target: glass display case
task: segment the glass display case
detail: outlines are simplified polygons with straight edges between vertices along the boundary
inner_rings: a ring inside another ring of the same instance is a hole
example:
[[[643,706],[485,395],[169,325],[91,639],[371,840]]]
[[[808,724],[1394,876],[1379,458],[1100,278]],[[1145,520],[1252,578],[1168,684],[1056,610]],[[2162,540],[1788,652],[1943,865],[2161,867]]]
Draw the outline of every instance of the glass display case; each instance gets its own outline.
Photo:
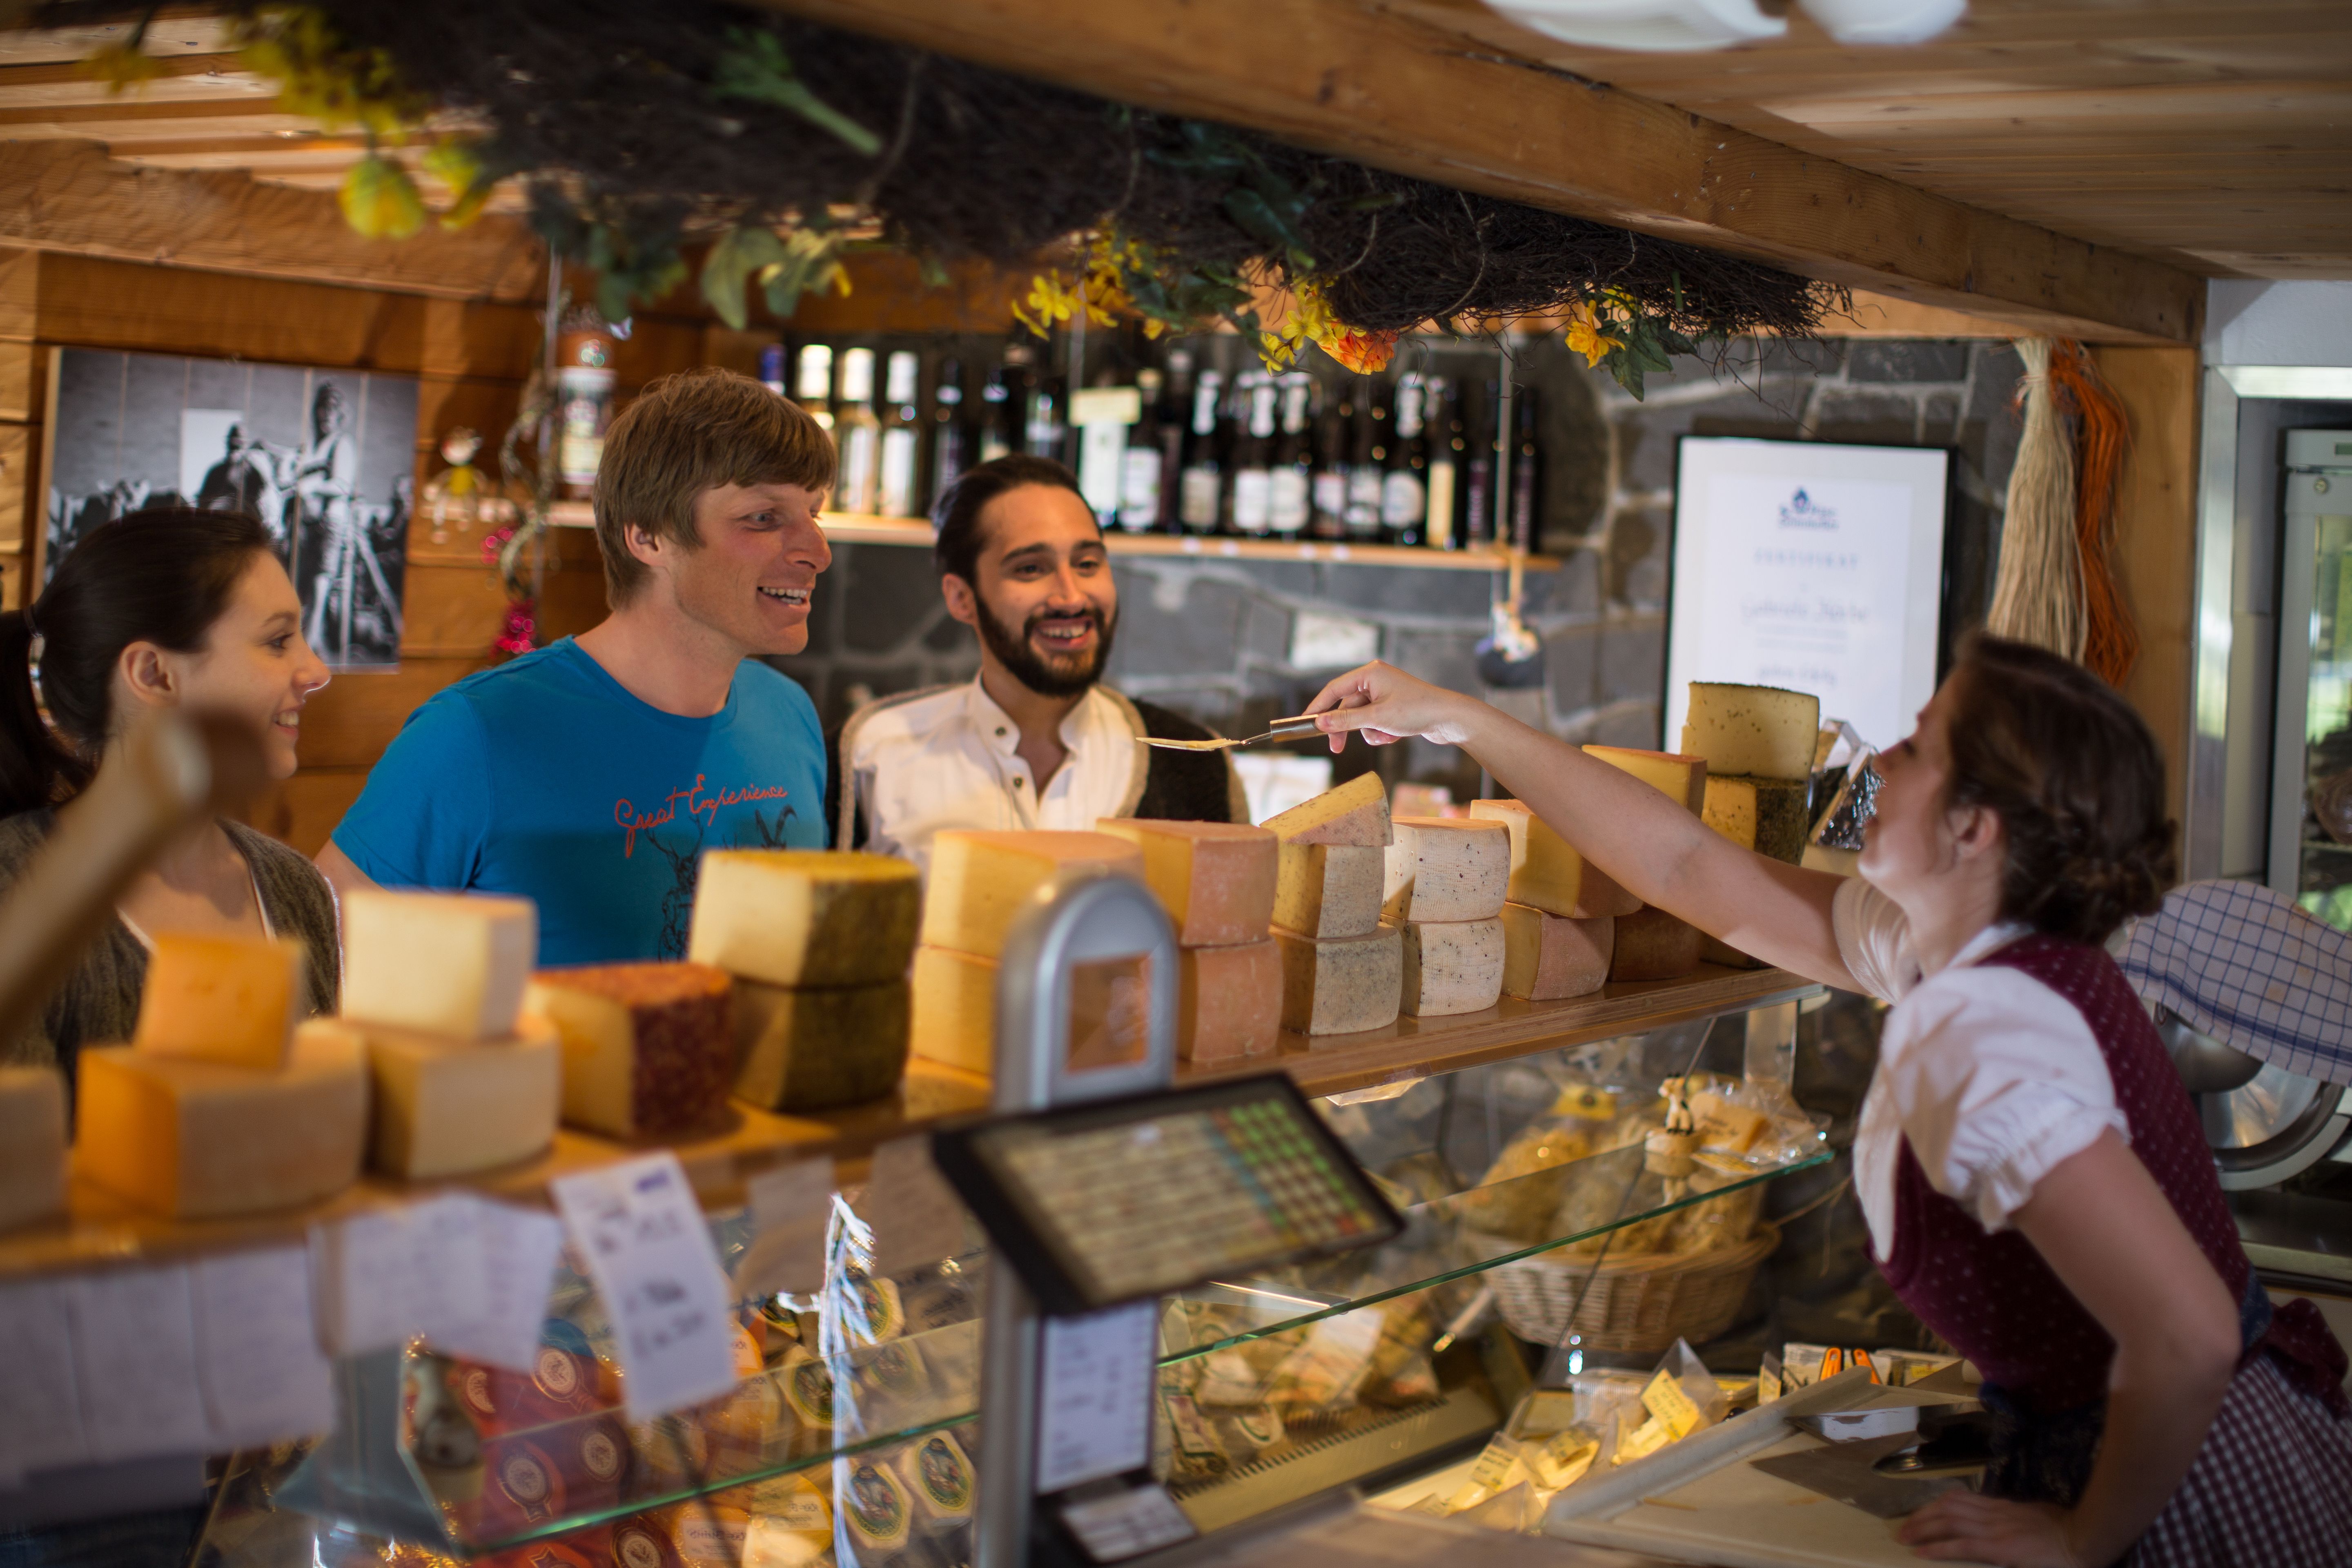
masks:
[[[2286,432],[2285,521],[2281,578],[2281,629],[2271,884],[2334,927],[2352,931],[2352,430],[2299,429]]]
[[[1339,1094],[1313,1102],[1407,1221],[1396,1241],[1368,1252],[1205,1286],[1162,1304],[1156,1470],[1203,1531],[1478,1444],[1504,1420],[1536,1371],[1526,1344],[1560,1346],[1571,1371],[1587,1352],[1653,1356],[1678,1336],[1699,1342],[1727,1326],[1776,1237],[1759,1216],[1765,1184],[1830,1158],[1818,1124],[1787,1097],[1786,1057],[1796,1009],[1791,1003],[1758,1011],[1746,1077],[1689,1077],[1704,1146],[1690,1161],[1660,1163],[1644,1146],[1668,1112],[1660,1085],[1697,1064],[1706,1020]],[[886,1278],[869,1271],[877,1231],[892,1224],[853,1185],[835,1197],[823,1289],[738,1303],[739,1386],[721,1401],[651,1422],[630,1422],[622,1408],[603,1309],[585,1278],[561,1271],[530,1374],[471,1364],[415,1346],[340,1364],[341,1426],[325,1439],[228,1460],[199,1562],[219,1568],[476,1559],[558,1568],[871,1563],[943,1568],[966,1560],[980,1451],[979,1372],[988,1255],[981,1247]],[[712,1215],[713,1238],[730,1268],[751,1240],[746,1213]]]

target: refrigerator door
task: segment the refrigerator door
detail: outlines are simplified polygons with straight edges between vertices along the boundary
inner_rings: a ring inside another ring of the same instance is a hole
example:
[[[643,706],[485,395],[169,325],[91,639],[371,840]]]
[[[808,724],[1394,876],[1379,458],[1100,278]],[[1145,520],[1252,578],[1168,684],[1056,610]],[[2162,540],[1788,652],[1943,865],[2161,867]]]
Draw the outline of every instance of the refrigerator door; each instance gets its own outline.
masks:
[[[2352,929],[2352,431],[2300,430],[2288,432],[2276,742],[2269,868],[2272,887],[2338,929]]]

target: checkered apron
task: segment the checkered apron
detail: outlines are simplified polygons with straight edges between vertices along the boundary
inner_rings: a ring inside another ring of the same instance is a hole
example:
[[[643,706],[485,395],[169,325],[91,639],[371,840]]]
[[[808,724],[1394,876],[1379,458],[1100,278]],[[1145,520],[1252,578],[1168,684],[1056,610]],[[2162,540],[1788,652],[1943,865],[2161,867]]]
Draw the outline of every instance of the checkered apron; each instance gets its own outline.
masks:
[[[2270,1353],[2262,1352],[2240,1368],[2197,1460],[2172,1498],[2125,1560],[2129,1568],[2343,1568],[2352,1562],[2352,1422],[2331,1413],[2317,1396],[2294,1385]]]

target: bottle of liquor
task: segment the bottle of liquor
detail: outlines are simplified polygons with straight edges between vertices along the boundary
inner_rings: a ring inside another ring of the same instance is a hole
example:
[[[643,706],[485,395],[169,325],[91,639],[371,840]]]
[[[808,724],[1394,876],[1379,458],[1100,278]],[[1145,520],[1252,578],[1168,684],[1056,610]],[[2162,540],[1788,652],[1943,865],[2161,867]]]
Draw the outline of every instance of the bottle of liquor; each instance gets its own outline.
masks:
[[[1314,467],[1309,416],[1313,384],[1307,373],[1293,371],[1280,378],[1281,418],[1271,469],[1269,516],[1271,531],[1284,539],[1297,539],[1306,532],[1311,521]]]
[[[1513,418],[1514,431],[1510,498],[1511,532],[1510,548],[1522,552],[1532,551],[1537,535],[1541,499],[1542,468],[1538,437],[1539,426],[1538,397],[1534,387],[1522,385],[1516,388]]]
[[[1416,547],[1423,542],[1428,504],[1427,485],[1429,446],[1424,419],[1425,380],[1418,374],[1407,373],[1399,378],[1393,395],[1394,426],[1382,479],[1381,528],[1385,542]]]
[[[919,508],[918,477],[921,446],[921,426],[917,406],[920,362],[912,351],[896,351],[887,355],[885,383],[885,403],[887,412],[881,432],[878,510],[884,517],[901,518],[917,515]]]
[[[1316,539],[1335,541],[1346,538],[1345,520],[1348,497],[1347,453],[1353,412],[1353,381],[1342,383],[1338,395],[1327,395],[1312,426],[1311,532]]]
[[[1069,384],[1050,367],[1044,368],[1032,374],[1024,413],[1023,447],[1027,453],[1074,467],[1074,453],[1070,450],[1067,399]]]
[[[873,350],[853,347],[841,355],[837,405],[834,413],[838,467],[833,508],[846,514],[872,515],[878,506],[880,425],[872,405],[875,361]]]
[[[1496,463],[1498,441],[1494,415],[1499,405],[1498,382],[1489,379],[1463,384],[1463,419],[1465,444],[1463,473],[1462,536],[1467,548],[1488,549],[1494,542]]]
[[[1449,379],[1432,378],[1428,386],[1430,439],[1427,475],[1427,519],[1424,540],[1431,548],[1448,551],[1461,548],[1457,523],[1458,479],[1465,442],[1456,384]]]
[[[794,399],[823,427],[830,431],[834,423],[831,404],[834,354],[831,347],[824,343],[812,342],[803,345],[799,352],[796,368]]]
[[[1218,531],[1223,497],[1223,480],[1226,454],[1223,449],[1226,422],[1221,417],[1224,389],[1223,374],[1204,367],[1195,380],[1180,484],[1179,520],[1185,533],[1207,534]]]
[[[1167,355],[1167,372],[1157,424],[1160,455],[1158,526],[1162,532],[1181,532],[1180,494],[1181,472],[1189,432],[1193,356],[1189,350],[1176,346]]]
[[[1139,417],[1129,429],[1120,460],[1117,523],[1121,531],[1154,532],[1160,524],[1163,462],[1161,422],[1164,416],[1165,379],[1160,370],[1147,366],[1137,373]]]
[[[935,509],[940,498],[965,469],[968,441],[960,361],[948,356],[939,362],[932,412],[930,505]]]
[[[980,461],[985,463],[1024,448],[1031,352],[1026,345],[1017,342],[1006,344],[1000,365],[992,371],[982,387],[979,452]]]
[[[1381,504],[1387,456],[1388,409],[1383,403],[1384,386],[1367,378],[1360,378],[1349,435],[1347,500],[1344,532],[1350,541],[1376,543],[1380,538]]]
[[[787,355],[782,342],[772,342],[761,347],[759,359],[759,378],[767,388],[781,396],[789,396],[786,376]]]
[[[1278,389],[1272,377],[1263,373],[1249,373],[1240,379],[1241,418],[1245,421],[1237,437],[1232,486],[1231,520],[1234,533],[1261,538],[1272,531],[1273,464],[1277,421]]]

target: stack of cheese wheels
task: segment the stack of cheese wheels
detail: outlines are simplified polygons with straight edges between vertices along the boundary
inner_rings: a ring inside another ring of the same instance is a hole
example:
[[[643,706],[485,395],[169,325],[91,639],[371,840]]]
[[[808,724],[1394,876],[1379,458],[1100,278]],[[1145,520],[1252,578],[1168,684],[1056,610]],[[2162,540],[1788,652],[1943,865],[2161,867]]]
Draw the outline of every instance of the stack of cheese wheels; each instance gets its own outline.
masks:
[[[1518,800],[1481,800],[1471,806],[1471,818],[1501,823],[1510,835],[1511,864],[1507,901],[1501,914],[1505,941],[1504,994],[1525,1000],[1557,1000],[1588,994],[1605,984],[1614,953],[1615,919],[1639,910],[1642,904]]]
[[[907,970],[913,952],[921,901],[919,876],[912,863],[894,857],[857,853],[780,849],[711,851],[701,859],[688,956],[734,975],[733,1020],[737,1050],[734,1094],[770,1110],[819,1110],[887,1094],[903,1076],[909,1038],[910,998]]]
[[[993,1071],[996,968],[1007,933],[1036,891],[1111,873],[1143,879],[1143,858],[1134,843],[1098,832],[950,829],[934,835],[920,931],[913,969],[913,1049],[917,1055],[984,1075]]]
[[[1615,981],[1648,981],[1675,978],[1694,972],[1702,961],[1706,934],[1664,910],[1645,906],[1617,918],[1609,979]],[[1704,758],[1637,749],[1589,745],[1582,749],[1589,754],[1637,777],[1698,816],[1705,805],[1707,768]]]
[[[47,1066],[0,1068],[0,1231],[56,1215],[63,1209],[66,1186],[66,1114],[62,1075]]]
[[[1703,758],[1706,765],[1703,816],[1708,826],[1740,846],[1791,865],[1802,864],[1810,828],[1809,798],[1811,766],[1820,734],[1820,702],[1815,696],[1775,688],[1723,683],[1691,682],[1688,718],[1682,731],[1682,752]],[[1759,966],[1759,961],[1709,937],[1704,953],[1710,961],[1740,966]]]
[[[1511,836],[1503,822],[1475,818],[1399,817],[1393,823],[1394,842],[1384,851],[1383,920],[1400,930],[1402,943],[1401,1008],[1413,1017],[1476,1012],[1494,1005],[1501,993],[1507,946],[1502,920],[1511,867]]]
[[[562,1120],[567,1124],[621,1139],[665,1139],[709,1131],[723,1121],[736,1068],[730,976],[722,969],[689,962],[651,962],[538,970],[526,991],[525,1007],[554,1025],[562,1050]]]
[[[1378,774],[1368,773],[1269,819],[1264,826],[1278,843],[1273,936],[1283,967],[1283,1026],[1304,1035],[1342,1034],[1385,1026],[1398,1016],[1402,973],[1402,932],[1381,922],[1384,852],[1392,840],[1387,796]]]
[[[1282,1006],[1282,972],[1279,953],[1268,934],[1276,896],[1278,840],[1268,828],[1223,823],[1108,818],[1097,821],[1097,831],[1133,844],[1141,854],[1144,879],[1169,914],[1180,945],[1180,1057],[1195,1062],[1218,1062],[1269,1054],[1277,1047]]]
[[[557,1124],[562,1079],[562,1053],[553,1026],[520,1007],[537,947],[536,910],[530,900],[473,894],[369,889],[352,891],[343,900],[344,962],[341,1016],[302,1025],[297,1041],[338,1041],[366,1058],[373,1087],[370,1163],[388,1174],[414,1181],[450,1177],[530,1158],[549,1146]]]
[[[76,1160],[94,1182],[156,1213],[181,1218],[217,1217],[296,1205],[326,1197],[356,1179],[365,1142],[369,1087],[362,1052],[346,1037],[295,1035],[306,990],[304,949],[291,940],[158,933],[149,958],[142,1007],[131,1045],[86,1047],[78,1054]]]

